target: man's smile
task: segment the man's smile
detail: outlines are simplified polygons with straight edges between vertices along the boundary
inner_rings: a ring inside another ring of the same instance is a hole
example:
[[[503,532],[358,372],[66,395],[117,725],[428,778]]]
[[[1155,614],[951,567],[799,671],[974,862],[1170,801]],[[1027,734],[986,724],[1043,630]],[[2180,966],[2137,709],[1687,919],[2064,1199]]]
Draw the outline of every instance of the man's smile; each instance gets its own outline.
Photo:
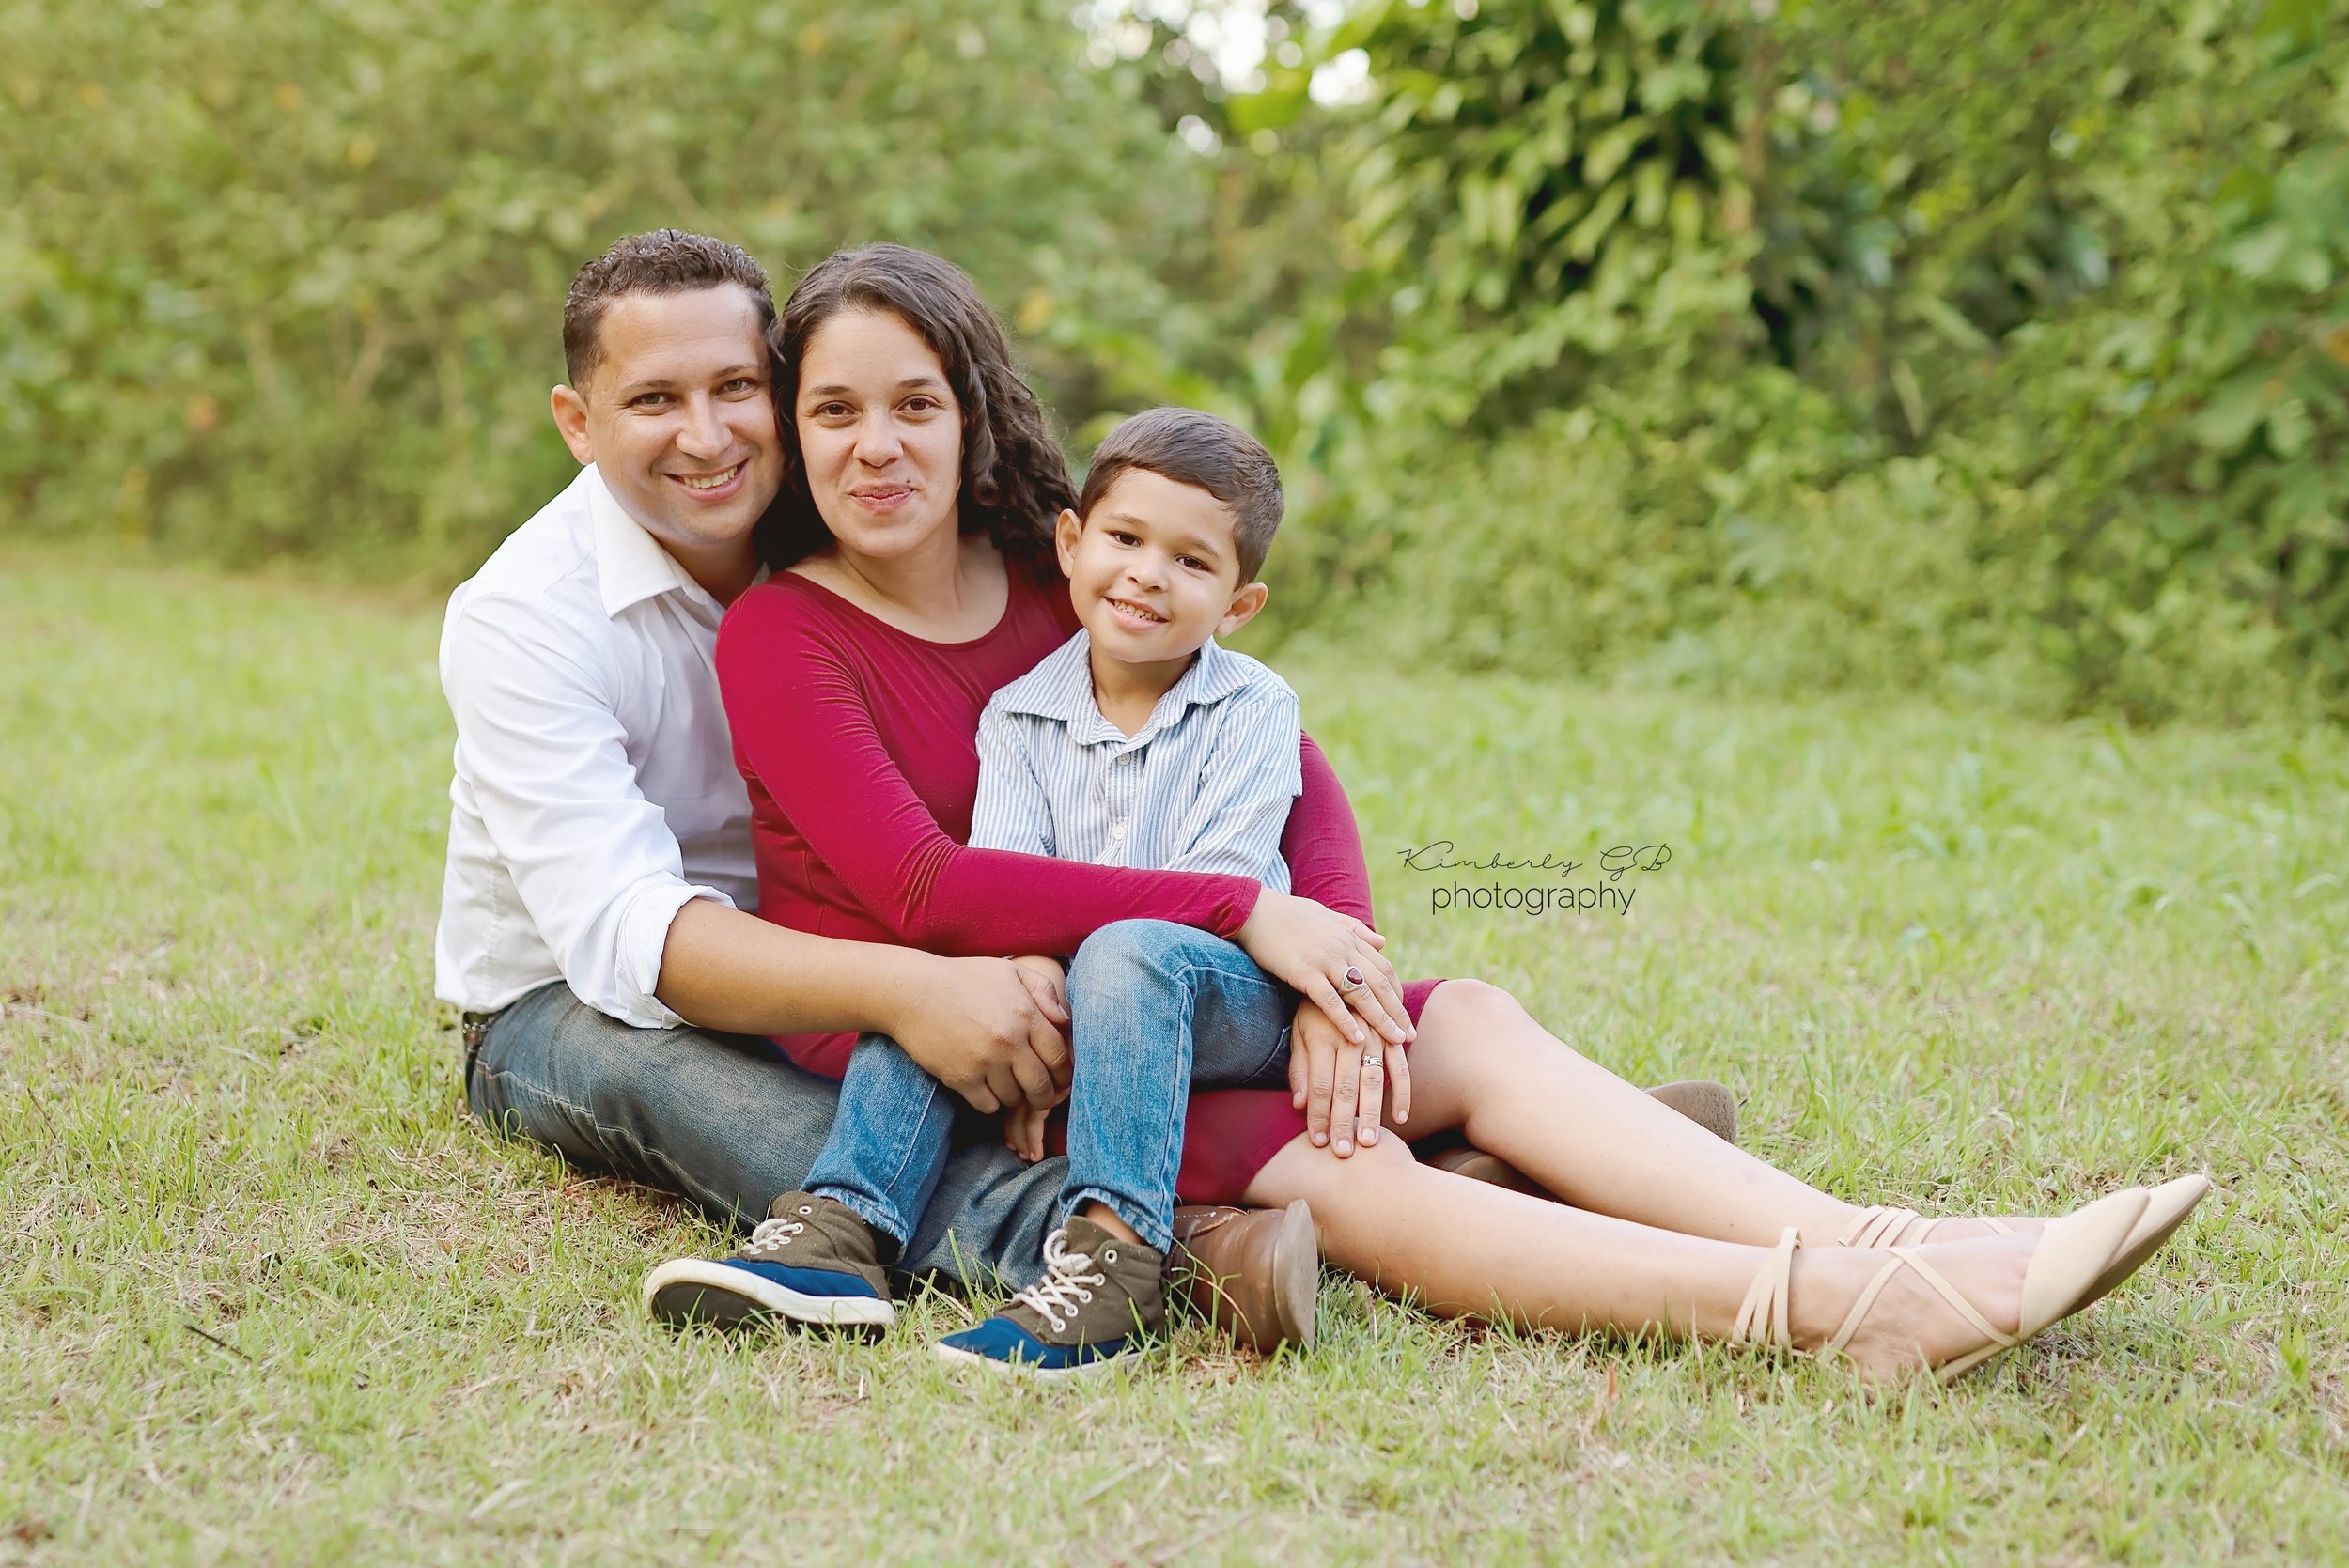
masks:
[[[739,484],[747,467],[746,459],[718,473],[704,474],[671,474],[666,475],[700,498],[713,499],[731,492]]]

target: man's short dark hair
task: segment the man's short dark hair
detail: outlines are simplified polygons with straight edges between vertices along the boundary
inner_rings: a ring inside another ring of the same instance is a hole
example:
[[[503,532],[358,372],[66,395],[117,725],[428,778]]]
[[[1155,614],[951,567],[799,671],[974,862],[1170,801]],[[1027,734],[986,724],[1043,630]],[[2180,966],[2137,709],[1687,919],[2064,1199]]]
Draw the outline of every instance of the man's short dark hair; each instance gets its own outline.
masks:
[[[749,292],[759,314],[758,328],[762,336],[776,316],[767,273],[757,261],[738,246],[708,236],[665,228],[626,237],[580,269],[572,281],[564,307],[563,338],[568,385],[580,389],[603,359],[599,323],[613,302],[630,294],[674,294],[737,284]]]
[[[1095,505],[1122,474],[1137,469],[1206,490],[1234,513],[1236,548],[1241,584],[1255,581],[1283,514],[1284,499],[1277,467],[1268,451],[1243,429],[1215,415],[1184,408],[1161,407],[1133,415],[1114,427],[1093,455],[1077,506],[1080,517],[1089,517]]]

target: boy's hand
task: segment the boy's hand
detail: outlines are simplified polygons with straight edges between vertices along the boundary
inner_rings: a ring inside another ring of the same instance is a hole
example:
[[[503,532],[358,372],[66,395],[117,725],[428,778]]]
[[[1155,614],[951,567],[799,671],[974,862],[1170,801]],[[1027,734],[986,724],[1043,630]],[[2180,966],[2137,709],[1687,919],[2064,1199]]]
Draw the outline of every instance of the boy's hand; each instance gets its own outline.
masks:
[[[1408,1122],[1411,1083],[1407,1054],[1402,1047],[1384,1046],[1377,1062],[1365,1061],[1365,1046],[1346,1040],[1318,1005],[1302,1001],[1295,1015],[1291,1035],[1289,1075],[1294,1105],[1307,1111],[1309,1139],[1317,1147],[1329,1146],[1338,1157],[1349,1157],[1358,1144],[1367,1147],[1379,1140],[1388,1083],[1392,1082],[1395,1122]],[[1373,1036],[1369,1048],[1377,1049],[1382,1043]]]
[[[1049,1110],[1023,1104],[1009,1108],[1003,1115],[1003,1136],[1005,1143],[1024,1164],[1036,1164],[1044,1156],[1043,1136]]]
[[[1058,959],[1043,955],[1023,955],[1011,960],[1039,1010],[1059,1031],[1064,1048],[1050,1063],[1053,1082],[1049,1097],[1039,1098],[1032,1092],[1024,1101],[1032,1110],[1045,1110],[1066,1099],[1070,1081],[1071,1061],[1067,1047],[1070,1015],[1066,1000],[1065,969]]]

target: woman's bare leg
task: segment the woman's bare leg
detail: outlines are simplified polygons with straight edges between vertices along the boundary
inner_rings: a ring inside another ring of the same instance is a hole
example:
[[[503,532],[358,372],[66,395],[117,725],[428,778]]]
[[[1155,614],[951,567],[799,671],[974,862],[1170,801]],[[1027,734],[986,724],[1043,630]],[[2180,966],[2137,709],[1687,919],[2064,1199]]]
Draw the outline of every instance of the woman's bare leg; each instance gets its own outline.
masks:
[[[1244,1202],[1272,1207],[1301,1197],[1312,1204],[1328,1259],[1390,1293],[1407,1293],[1439,1314],[1504,1317],[1522,1326],[1725,1338],[1768,1250],[1648,1227],[1546,1202],[1419,1164],[1397,1140],[1385,1140],[1342,1160],[1299,1137],[1278,1153],[1249,1187]],[[1846,1353],[1867,1372],[1881,1375],[1916,1363],[1939,1364],[1985,1342],[1903,1270],[1882,1293]],[[1831,1248],[1795,1253],[1788,1300],[1797,1347],[1815,1348],[1836,1330],[1885,1253]],[[2021,1282],[2035,1238],[2017,1236],[1935,1245],[1921,1250],[1999,1328],[2011,1332],[2018,1320]]]
[[[1409,1057],[1412,1089],[1411,1136],[1457,1128],[1477,1147],[1510,1161],[1575,1207],[1691,1236],[1766,1247],[1789,1225],[1797,1227],[1807,1248],[1830,1247],[1861,1212],[1711,1135],[1545,1032],[1508,993],[1480,982],[1460,980],[1439,986],[1426,1004]],[[1972,1227],[1954,1222],[1936,1238],[1955,1240]]]

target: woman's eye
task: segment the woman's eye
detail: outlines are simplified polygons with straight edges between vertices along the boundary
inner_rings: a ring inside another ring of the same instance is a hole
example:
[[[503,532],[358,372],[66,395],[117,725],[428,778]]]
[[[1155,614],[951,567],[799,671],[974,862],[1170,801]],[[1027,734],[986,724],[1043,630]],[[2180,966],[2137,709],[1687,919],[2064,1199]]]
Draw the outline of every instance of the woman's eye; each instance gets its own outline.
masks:
[[[921,412],[937,411],[944,406],[937,400],[926,395],[921,395],[909,399],[904,406],[909,412]]]
[[[837,402],[828,402],[814,408],[810,411],[811,417],[829,420],[846,417],[851,412],[845,404]]]
[[[754,390],[759,385],[754,379],[746,377],[731,379],[720,388],[723,393],[739,393]]]

